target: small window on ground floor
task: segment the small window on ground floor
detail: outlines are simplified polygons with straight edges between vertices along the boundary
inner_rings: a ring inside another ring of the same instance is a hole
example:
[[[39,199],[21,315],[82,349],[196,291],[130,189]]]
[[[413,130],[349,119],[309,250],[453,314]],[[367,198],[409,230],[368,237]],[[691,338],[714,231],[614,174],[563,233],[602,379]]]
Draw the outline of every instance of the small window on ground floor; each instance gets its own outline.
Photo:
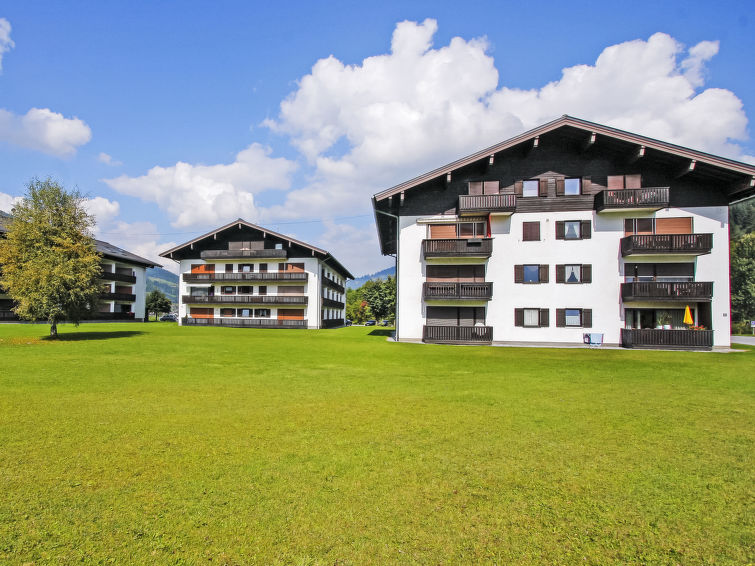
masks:
[[[220,316],[223,317],[234,317],[235,315],[235,309],[231,308],[221,308],[220,311]]]
[[[269,318],[271,315],[271,310],[269,309],[255,309],[254,312],[254,316],[257,318]]]

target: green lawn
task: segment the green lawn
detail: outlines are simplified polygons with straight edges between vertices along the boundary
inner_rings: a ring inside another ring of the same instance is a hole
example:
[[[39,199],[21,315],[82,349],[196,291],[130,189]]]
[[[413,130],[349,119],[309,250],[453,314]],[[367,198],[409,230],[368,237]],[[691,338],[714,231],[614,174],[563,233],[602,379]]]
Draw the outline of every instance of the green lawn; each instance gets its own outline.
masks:
[[[0,563],[275,564],[497,563],[502,564],[745,564],[754,560],[753,459],[755,432],[755,349],[730,354],[573,349],[560,350],[438,346],[388,343],[385,328],[363,327],[321,331],[179,328],[172,323],[61,326],[61,341],[45,341],[46,326],[0,324]]]

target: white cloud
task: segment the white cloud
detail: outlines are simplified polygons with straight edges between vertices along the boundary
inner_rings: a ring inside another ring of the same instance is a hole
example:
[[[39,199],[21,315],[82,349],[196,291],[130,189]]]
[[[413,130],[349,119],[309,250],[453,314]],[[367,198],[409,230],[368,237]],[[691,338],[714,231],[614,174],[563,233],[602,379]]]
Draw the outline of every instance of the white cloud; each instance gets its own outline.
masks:
[[[116,201],[111,201],[103,197],[96,197],[84,200],[84,205],[88,213],[94,216],[98,227],[106,224],[116,217],[120,211],[120,204]]]
[[[119,166],[123,164],[121,161],[115,160],[108,154],[104,152],[100,152],[97,158],[99,161],[107,165],[114,166]]]
[[[178,264],[170,260],[160,257],[158,253],[179,245],[173,241],[165,242],[158,241],[158,229],[156,225],[147,221],[139,221],[131,223],[120,220],[117,220],[106,225],[98,226],[96,237],[161,265],[166,269],[174,273],[178,273]]]
[[[154,202],[169,215],[173,226],[182,227],[223,223],[240,216],[253,222],[258,216],[253,194],[270,189],[287,189],[290,185],[290,178],[296,168],[295,162],[282,158],[272,158],[270,149],[255,143],[237,154],[235,161],[229,164],[203,165],[180,162],[170,167],[154,167],[141,177],[129,177],[125,175],[111,179],[102,179],[110,187],[122,193],[138,197],[145,201]]]
[[[3,54],[13,48],[15,44],[14,43],[10,36],[12,28],[10,22],[4,18],[0,18],[0,72],[2,72],[2,62]]]
[[[91,138],[91,130],[87,124],[78,118],[65,118],[62,114],[54,112],[49,109],[32,108],[24,115],[18,115],[4,109],[0,109],[0,141],[27,148],[60,157],[68,157],[74,155],[78,147],[87,143]]]
[[[326,221],[324,224],[325,230],[318,240],[317,245],[328,251],[340,261],[356,277],[373,272],[392,264],[394,259],[383,257],[380,253],[380,249],[376,231],[374,225],[370,222],[357,227],[332,221]]]
[[[23,198],[20,196],[14,196],[4,193],[0,192],[0,211],[10,213],[13,206]]]

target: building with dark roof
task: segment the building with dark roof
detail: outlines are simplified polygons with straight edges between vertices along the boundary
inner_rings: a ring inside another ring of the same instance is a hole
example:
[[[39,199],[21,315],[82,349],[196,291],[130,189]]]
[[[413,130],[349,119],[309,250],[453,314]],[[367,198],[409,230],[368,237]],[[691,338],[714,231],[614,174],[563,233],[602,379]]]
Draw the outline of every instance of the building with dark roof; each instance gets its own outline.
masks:
[[[373,203],[382,253],[397,256],[397,340],[443,343],[533,343],[563,345],[601,341],[631,347],[707,349],[730,346],[728,205],[755,196],[755,166],[567,116],[563,117],[376,194]]]
[[[345,317],[345,281],[354,277],[338,260],[325,250],[239,219],[213,231],[161,253],[162,257],[174,260],[180,264],[179,301],[180,325],[221,326],[251,328],[326,328],[343,325]]]

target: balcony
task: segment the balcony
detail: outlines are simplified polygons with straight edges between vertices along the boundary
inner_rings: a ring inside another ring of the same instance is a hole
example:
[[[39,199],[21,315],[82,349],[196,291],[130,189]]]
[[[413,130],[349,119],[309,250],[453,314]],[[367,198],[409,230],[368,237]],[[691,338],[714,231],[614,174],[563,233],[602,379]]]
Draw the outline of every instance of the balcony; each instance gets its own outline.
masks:
[[[245,272],[241,273],[187,273],[183,274],[184,281],[188,283],[193,282],[225,281],[232,282],[306,282],[308,279],[308,273],[304,272],[262,272],[252,273]]]
[[[115,272],[111,272],[103,271],[99,278],[100,280],[107,281],[111,281],[128,283],[132,284],[136,283],[136,277],[133,275],[119,273]]]
[[[461,239],[425,239],[422,243],[422,251],[424,259],[433,258],[464,257],[489,258],[492,253],[492,238],[463,238]]]
[[[448,283],[436,282],[425,282],[423,285],[423,296],[424,300],[490,300],[492,297],[492,282],[471,283],[465,282],[452,282]]]
[[[623,347],[630,348],[666,349],[701,350],[711,350],[713,346],[713,330],[672,330],[650,329],[621,329],[621,339]]]
[[[0,321],[15,321],[19,320],[19,319],[18,315],[14,312],[9,310],[0,310]]]
[[[286,328],[293,329],[307,328],[307,320],[291,320],[239,318],[196,318],[184,317],[182,320],[182,325],[189,326],[218,326],[242,328],[275,328],[282,329]]]
[[[425,325],[423,328],[423,341],[429,343],[470,344],[490,344],[492,341],[493,328],[488,326],[431,326]]]
[[[512,194],[495,194],[491,195],[459,195],[459,215],[497,214],[511,214],[515,212],[516,208],[516,196]]]
[[[628,236],[621,239],[621,253],[623,257],[635,255],[662,254],[697,255],[704,255],[710,253],[712,248],[712,234],[670,234],[636,235]]]
[[[182,304],[253,304],[276,305],[289,305],[291,304],[304,305],[308,304],[308,297],[301,295],[227,295],[204,296],[182,295]]]
[[[621,284],[621,297],[624,302],[650,300],[679,301],[683,302],[702,301],[711,301],[713,292],[713,282],[632,282]]]
[[[263,259],[283,259],[287,258],[287,250],[283,249],[264,249],[260,250],[207,250],[200,252],[200,259],[207,260],[217,259],[221,260],[238,259],[248,259],[252,258]]]
[[[323,297],[322,300],[322,306],[325,307],[341,309],[345,308],[345,304],[342,302],[327,298]]]
[[[322,274],[322,282],[323,286],[329,287],[335,290],[340,293],[345,293],[345,288],[341,285],[330,279],[326,277],[324,271]]]
[[[136,300],[136,294],[119,293],[103,292],[105,293],[100,293],[99,298],[102,300],[110,301],[112,300],[116,301],[135,302]]]
[[[650,188],[607,190],[603,190],[596,194],[594,202],[595,210],[599,213],[603,212],[626,211],[656,211],[669,206],[669,187],[648,187]]]
[[[344,325],[344,319],[329,319],[327,320],[323,320],[322,323],[321,327],[324,328],[332,328],[342,326]]]
[[[125,312],[99,312],[96,318],[100,320],[134,320],[136,314],[132,312],[123,313]]]

